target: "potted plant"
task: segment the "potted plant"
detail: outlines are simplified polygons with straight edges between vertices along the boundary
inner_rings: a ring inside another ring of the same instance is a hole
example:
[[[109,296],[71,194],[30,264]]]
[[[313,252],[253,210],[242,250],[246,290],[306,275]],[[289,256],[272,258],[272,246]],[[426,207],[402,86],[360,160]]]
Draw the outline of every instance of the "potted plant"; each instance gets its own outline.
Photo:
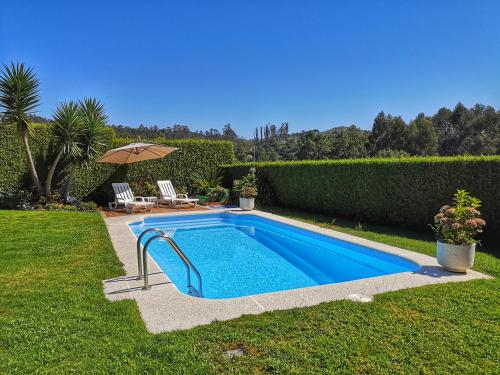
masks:
[[[244,210],[250,210],[254,209],[255,205],[255,198],[258,194],[257,185],[257,180],[255,174],[255,168],[251,168],[248,174],[240,180],[235,180],[233,183],[233,191],[235,195],[239,197],[239,203],[240,207]]]
[[[224,205],[227,201],[229,197],[229,190],[221,186],[217,186],[215,187],[210,189],[208,193],[207,192],[208,204],[211,205]]]
[[[255,187],[249,186],[245,186],[241,188],[240,193],[239,203],[240,207],[244,210],[253,210],[255,206],[255,198],[257,195],[257,190]]]
[[[458,190],[454,195],[454,206],[444,205],[434,217],[434,226],[431,226],[437,235],[437,259],[439,264],[449,271],[458,272],[466,272],[467,268],[472,268],[474,261],[475,249],[477,241],[474,237],[483,231],[486,222],[480,218],[480,212],[477,210],[480,206],[480,200],[472,196],[464,190]]]

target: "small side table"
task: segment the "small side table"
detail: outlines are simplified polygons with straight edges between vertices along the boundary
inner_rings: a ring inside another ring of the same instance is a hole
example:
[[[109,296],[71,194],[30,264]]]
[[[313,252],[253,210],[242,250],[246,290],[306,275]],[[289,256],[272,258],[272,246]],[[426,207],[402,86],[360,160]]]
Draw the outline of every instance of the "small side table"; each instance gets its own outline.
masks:
[[[158,198],[154,196],[147,196],[149,197],[144,197],[144,198],[146,202],[150,202],[154,204],[153,205],[154,207],[158,207],[159,206],[158,203]]]

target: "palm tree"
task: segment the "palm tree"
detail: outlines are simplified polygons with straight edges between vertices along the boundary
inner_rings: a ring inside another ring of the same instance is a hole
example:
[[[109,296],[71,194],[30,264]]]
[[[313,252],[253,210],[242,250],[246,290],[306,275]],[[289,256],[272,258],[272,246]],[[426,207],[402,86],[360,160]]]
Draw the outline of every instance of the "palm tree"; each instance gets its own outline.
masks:
[[[29,139],[32,134],[32,129],[29,122],[29,117],[39,104],[40,98],[38,94],[39,82],[31,67],[27,67],[22,63],[12,63],[10,67],[4,64],[2,69],[0,69],[0,105],[4,110],[4,122],[15,124],[24,146],[27,157],[28,165],[31,174],[32,180],[38,195],[42,195],[42,188],[37,173],[29,145]]]
[[[82,130],[78,141],[80,152],[78,156],[72,158],[72,164],[69,176],[64,189],[63,196],[65,202],[68,197],[77,167],[87,167],[92,160],[100,154],[101,147],[105,145],[105,132],[107,120],[107,116],[105,112],[104,107],[99,101],[94,98],[86,98],[78,104],[82,120]]]
[[[56,144],[59,149],[55,159],[49,169],[45,183],[45,194],[50,196],[52,188],[52,180],[57,166],[64,155],[71,159],[78,158],[81,154],[81,150],[79,142],[82,135],[82,115],[79,107],[77,103],[71,101],[69,102],[59,103],[54,114],[54,120],[52,124],[52,131]]]

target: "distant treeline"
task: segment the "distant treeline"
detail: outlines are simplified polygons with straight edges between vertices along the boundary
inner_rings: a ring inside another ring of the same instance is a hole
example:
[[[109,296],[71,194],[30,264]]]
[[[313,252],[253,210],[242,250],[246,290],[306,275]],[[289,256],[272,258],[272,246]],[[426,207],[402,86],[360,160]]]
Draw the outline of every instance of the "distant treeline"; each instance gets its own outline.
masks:
[[[136,128],[119,125],[112,125],[117,136],[148,139],[160,137],[176,139],[199,138],[214,140],[228,140],[233,142],[237,159],[241,161],[253,161],[254,154],[257,161],[358,158],[376,156],[443,155],[487,155],[500,154],[500,112],[489,106],[477,104],[469,109],[459,102],[453,110],[444,107],[431,117],[421,113],[407,124],[400,116],[395,116],[381,112],[375,117],[371,131],[361,129],[354,125],[337,127],[327,131],[311,130],[290,134],[288,123],[284,122],[279,125],[269,124],[255,129],[253,139],[246,139],[238,136],[229,123],[225,125],[222,130],[212,129],[205,131],[191,131],[188,125],[175,125],[171,127],[146,126],[142,125]]]

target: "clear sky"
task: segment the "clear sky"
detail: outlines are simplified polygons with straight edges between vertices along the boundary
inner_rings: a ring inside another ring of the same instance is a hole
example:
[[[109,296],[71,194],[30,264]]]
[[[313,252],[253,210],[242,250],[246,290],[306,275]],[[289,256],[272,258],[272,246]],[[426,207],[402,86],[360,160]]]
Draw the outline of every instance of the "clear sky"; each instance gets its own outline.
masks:
[[[419,112],[433,113],[442,106],[453,107],[459,100],[468,106],[479,102],[500,108],[500,1],[417,1],[276,1],[124,1],[0,1],[0,62],[21,61],[33,66],[41,81],[42,104],[38,114],[49,117],[59,101],[92,96],[104,102],[112,123],[136,126],[140,124],[166,126],[185,123],[195,130],[218,128],[229,122],[239,134],[250,137],[255,126],[289,121],[291,131],[316,128],[327,129],[334,126],[353,123],[363,128],[371,128],[373,119],[379,111],[402,115],[407,121]]]

